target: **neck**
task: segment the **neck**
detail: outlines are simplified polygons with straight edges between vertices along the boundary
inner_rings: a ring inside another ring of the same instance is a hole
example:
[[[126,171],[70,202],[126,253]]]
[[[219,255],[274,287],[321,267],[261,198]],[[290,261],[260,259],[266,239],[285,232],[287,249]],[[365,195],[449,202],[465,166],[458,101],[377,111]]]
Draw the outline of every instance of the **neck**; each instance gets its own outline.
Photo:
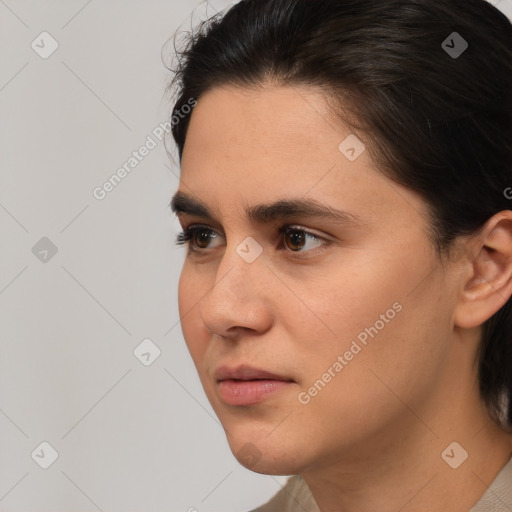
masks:
[[[404,413],[394,423],[375,433],[374,437],[340,454],[321,466],[311,467],[301,474],[310,489],[321,512],[372,512],[376,510],[383,512],[429,512],[433,510],[457,512],[467,512],[476,504],[512,455],[512,435],[492,421],[476,390],[469,393],[452,382],[452,387],[442,386],[443,392],[422,407],[414,410],[404,405]],[[467,452],[467,459],[460,463],[465,455],[460,446]]]

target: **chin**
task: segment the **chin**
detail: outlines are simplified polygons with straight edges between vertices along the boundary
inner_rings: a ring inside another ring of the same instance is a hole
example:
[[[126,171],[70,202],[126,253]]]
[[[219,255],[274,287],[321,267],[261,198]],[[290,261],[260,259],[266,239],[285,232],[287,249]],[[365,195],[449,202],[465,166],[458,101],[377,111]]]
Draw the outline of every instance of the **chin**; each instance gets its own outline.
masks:
[[[291,475],[299,473],[304,466],[304,462],[299,456],[304,457],[306,447],[301,447],[297,445],[287,431],[283,430],[280,437],[275,432],[268,436],[268,429],[256,428],[244,429],[231,427],[227,438],[231,451],[239,463],[246,468],[254,472],[267,475]]]
[[[245,444],[241,449],[233,453],[240,464],[246,468],[256,473],[267,475],[284,476],[298,474],[303,466],[293,457],[286,453],[280,451],[276,451],[272,453],[266,452],[261,452],[255,457],[247,453],[251,451],[252,447],[248,448]]]

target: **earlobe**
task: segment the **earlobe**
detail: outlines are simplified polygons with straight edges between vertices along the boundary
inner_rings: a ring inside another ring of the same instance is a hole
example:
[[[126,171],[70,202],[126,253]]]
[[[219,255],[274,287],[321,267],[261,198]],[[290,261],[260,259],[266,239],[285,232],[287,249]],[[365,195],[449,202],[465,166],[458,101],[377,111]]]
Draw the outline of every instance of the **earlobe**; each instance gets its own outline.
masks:
[[[482,324],[496,313],[510,298],[512,294],[512,211],[506,210],[496,214],[487,221],[476,238],[471,241],[471,252],[474,256],[470,257],[467,262],[468,270],[467,277],[461,283],[462,288],[459,299],[454,312],[454,324],[463,328],[473,328]]]

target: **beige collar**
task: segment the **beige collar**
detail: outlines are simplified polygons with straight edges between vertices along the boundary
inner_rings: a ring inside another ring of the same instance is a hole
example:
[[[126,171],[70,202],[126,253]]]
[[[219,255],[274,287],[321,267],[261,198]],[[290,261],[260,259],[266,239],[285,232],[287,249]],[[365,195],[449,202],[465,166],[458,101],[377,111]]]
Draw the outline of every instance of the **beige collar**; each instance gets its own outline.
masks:
[[[251,512],[321,512],[304,480],[299,476],[294,476],[289,479],[284,487],[269,501]],[[512,457],[503,468],[481,498],[469,512],[512,512]]]

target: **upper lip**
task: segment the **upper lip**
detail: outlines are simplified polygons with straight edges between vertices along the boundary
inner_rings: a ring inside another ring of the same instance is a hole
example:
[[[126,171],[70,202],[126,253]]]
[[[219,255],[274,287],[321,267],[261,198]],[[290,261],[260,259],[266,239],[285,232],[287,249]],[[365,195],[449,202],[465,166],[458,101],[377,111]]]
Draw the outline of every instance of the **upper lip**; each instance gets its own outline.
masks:
[[[247,381],[250,380],[257,380],[262,379],[286,381],[293,381],[290,378],[268,371],[246,365],[241,365],[236,367],[220,366],[215,372],[215,377],[217,381],[221,381],[230,379]]]

